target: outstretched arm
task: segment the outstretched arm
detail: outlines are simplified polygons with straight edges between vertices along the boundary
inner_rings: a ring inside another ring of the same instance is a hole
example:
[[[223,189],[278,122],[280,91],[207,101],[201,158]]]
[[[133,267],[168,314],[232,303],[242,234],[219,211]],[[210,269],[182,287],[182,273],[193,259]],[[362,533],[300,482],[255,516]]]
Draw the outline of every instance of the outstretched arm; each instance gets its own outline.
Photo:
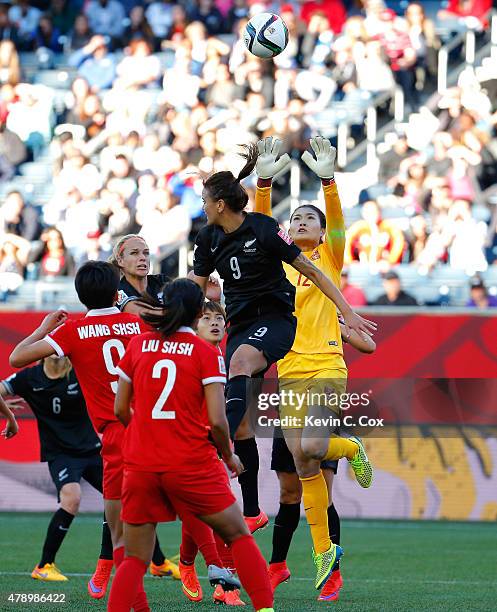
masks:
[[[321,178],[326,210],[326,244],[339,271],[343,267],[345,240],[345,224],[340,200],[334,178],[334,174],[336,154],[336,149],[332,147],[328,139],[318,136],[310,140],[310,144],[316,156],[316,160],[307,150],[302,155],[302,160],[311,170]]]
[[[310,261],[306,256],[301,253],[290,265],[312,281],[336,306],[342,315],[346,327],[370,335],[376,330],[377,325],[373,322],[363,318],[353,311],[351,307],[345,299],[340,291],[329,278]]]
[[[277,160],[282,141],[268,137],[258,142],[258,149],[259,153],[256,166],[256,170],[258,178],[255,201],[255,211],[272,217],[271,202],[271,187],[273,177],[278,173],[287,171],[290,166],[290,157],[286,153]]]
[[[43,338],[53,331],[67,320],[67,312],[59,310],[46,316],[38,328],[33,333],[18,344],[12,352],[9,358],[9,362],[12,367],[20,368],[53,354],[56,352],[55,348]]]

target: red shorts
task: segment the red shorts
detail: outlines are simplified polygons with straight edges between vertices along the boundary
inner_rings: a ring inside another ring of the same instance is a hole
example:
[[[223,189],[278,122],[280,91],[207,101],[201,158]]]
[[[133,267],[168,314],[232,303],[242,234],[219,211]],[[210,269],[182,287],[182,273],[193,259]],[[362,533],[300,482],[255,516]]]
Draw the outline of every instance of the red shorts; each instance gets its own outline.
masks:
[[[235,503],[236,499],[231,490],[227,474],[222,461],[209,462],[208,472],[203,468],[201,473],[197,470],[185,472],[142,472],[125,469],[123,482],[121,519],[125,522],[133,524],[153,523],[174,521],[177,514],[182,518],[191,514],[198,516],[215,514],[224,510]]]
[[[125,428],[121,423],[116,421],[106,425],[102,435],[102,445],[101,454],[103,461],[103,498],[107,500],[117,500],[121,499],[121,493],[123,478],[123,472],[124,466],[122,454],[122,449],[124,440]]]

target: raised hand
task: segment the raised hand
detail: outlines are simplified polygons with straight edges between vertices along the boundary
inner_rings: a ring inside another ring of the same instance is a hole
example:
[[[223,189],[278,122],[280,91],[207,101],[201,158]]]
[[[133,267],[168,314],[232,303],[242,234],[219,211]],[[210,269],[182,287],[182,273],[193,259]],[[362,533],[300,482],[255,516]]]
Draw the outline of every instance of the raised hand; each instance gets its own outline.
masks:
[[[257,142],[259,154],[256,165],[256,172],[258,177],[264,179],[268,179],[272,178],[281,171],[286,171],[289,169],[291,160],[287,152],[278,159],[279,152],[283,141],[269,137]]]
[[[66,311],[62,310],[58,310],[48,314],[43,320],[39,327],[41,329],[47,334],[51,332],[61,325],[67,321],[68,315]]]
[[[329,140],[320,136],[315,137],[310,139],[310,145],[314,152],[316,158],[315,160],[310,152],[306,151],[302,154],[301,159],[319,178],[330,179],[334,177],[335,162],[337,151],[331,144]]]

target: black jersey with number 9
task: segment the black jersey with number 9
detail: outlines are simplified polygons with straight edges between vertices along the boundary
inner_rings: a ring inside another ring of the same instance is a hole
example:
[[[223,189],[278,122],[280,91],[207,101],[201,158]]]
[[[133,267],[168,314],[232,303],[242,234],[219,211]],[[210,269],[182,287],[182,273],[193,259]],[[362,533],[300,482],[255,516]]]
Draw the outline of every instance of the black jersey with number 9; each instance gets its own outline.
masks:
[[[194,255],[194,271],[197,276],[207,277],[216,269],[224,282],[223,292],[225,296],[227,316],[230,321],[237,320],[246,308],[253,311],[256,306],[277,305],[278,313],[293,312],[295,299],[295,288],[287,279],[281,262],[292,263],[301,252],[285,231],[280,228],[274,219],[259,213],[247,213],[243,222],[234,232],[226,233],[218,225],[209,225],[201,229],[196,239]]]

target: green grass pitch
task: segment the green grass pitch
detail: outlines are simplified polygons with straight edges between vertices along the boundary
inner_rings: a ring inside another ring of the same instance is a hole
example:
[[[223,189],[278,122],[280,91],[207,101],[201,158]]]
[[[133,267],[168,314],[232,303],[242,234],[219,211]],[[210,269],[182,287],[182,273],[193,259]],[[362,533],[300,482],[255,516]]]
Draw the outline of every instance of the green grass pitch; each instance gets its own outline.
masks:
[[[284,612],[313,612],[330,608],[339,611],[364,612],[403,611],[487,611],[496,609],[497,593],[497,530],[495,524],[467,523],[379,521],[342,521],[342,545],[346,551],[341,568],[345,583],[338,603],[321,603],[316,601],[317,592],[313,588],[314,572],[310,552],[310,538],[307,526],[303,522],[295,535],[288,562],[293,578],[277,590],[274,610]],[[100,538],[99,516],[83,515],[75,520],[58,556],[57,564],[71,579],[66,583],[41,583],[30,578],[30,571],[38,560],[45,531],[49,518],[48,514],[5,513],[0,515],[0,610],[96,611],[105,611],[105,601],[89,600],[86,584],[98,554]],[[169,578],[146,578],[146,588],[152,610],[173,612],[213,610],[218,609],[211,601],[212,588],[203,579],[204,601],[196,604],[190,602],[182,595],[179,583]],[[50,593],[66,593],[66,604],[8,603],[9,593]],[[158,527],[164,552],[172,556],[178,552],[180,528],[178,523]],[[267,558],[270,548],[272,528],[255,535]],[[199,575],[206,576],[205,566],[198,562]],[[249,602],[246,594],[241,594],[244,601]]]

